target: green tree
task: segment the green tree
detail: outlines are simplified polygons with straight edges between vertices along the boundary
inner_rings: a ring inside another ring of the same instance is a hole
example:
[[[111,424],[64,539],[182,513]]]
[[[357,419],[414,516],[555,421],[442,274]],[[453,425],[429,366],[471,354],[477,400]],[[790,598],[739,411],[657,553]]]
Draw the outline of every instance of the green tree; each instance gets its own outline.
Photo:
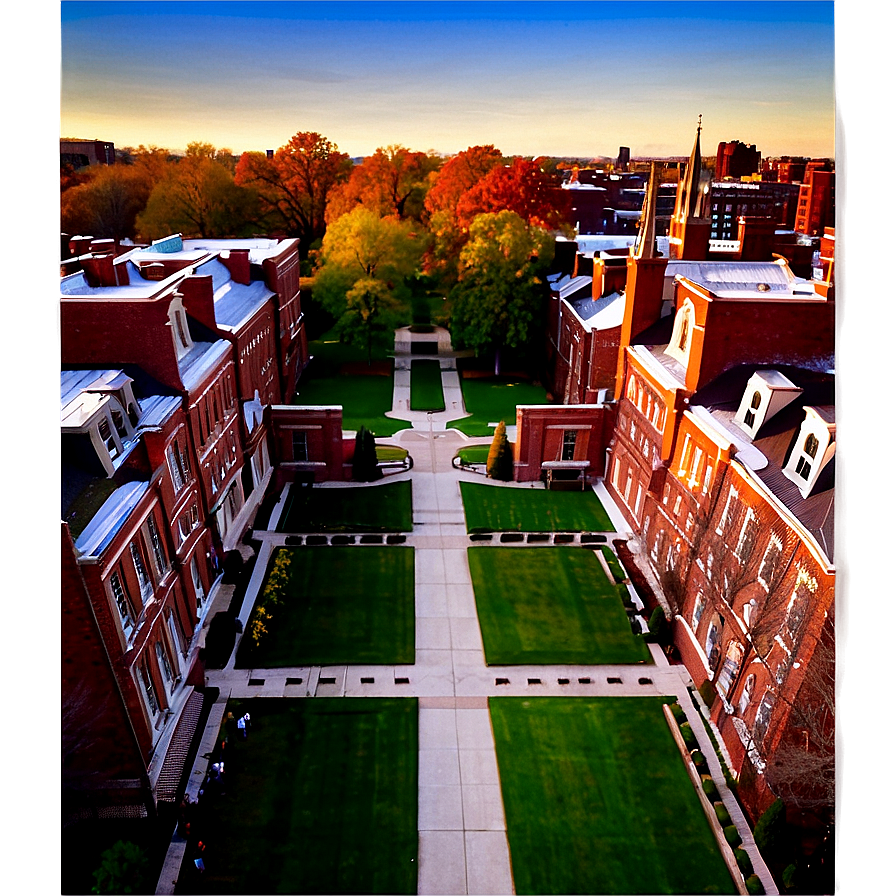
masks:
[[[505,424],[503,420],[497,424],[487,459],[486,470],[488,478],[504,481],[513,481],[513,456],[507,436]]]
[[[355,448],[353,460],[352,476],[356,481],[369,482],[381,478],[382,474],[377,462],[375,438],[369,430],[362,425],[356,435]]]
[[[784,802],[778,797],[766,810],[759,819],[754,830],[754,838],[757,848],[769,859],[775,859],[787,850],[787,832],[786,809]]]
[[[233,157],[228,149],[218,150],[210,144],[195,142],[188,145],[186,155],[178,163],[169,165],[163,177],[154,188],[144,209],[137,219],[138,232],[145,239],[155,239],[177,231],[188,237],[235,236],[251,233],[258,219],[257,196],[253,190],[236,185],[233,172]]]
[[[479,353],[491,349],[495,355],[495,375],[500,374],[501,347],[521,349],[531,345],[542,330],[543,315],[547,296],[546,271],[553,257],[554,241],[550,233],[536,226],[530,226],[513,211],[477,215],[470,228],[470,238],[461,252],[459,281],[451,292],[451,334],[455,347],[472,349]]]
[[[143,850],[134,842],[118,841],[102,854],[100,867],[93,873],[96,883],[92,889],[93,894],[132,894],[144,892],[148,883],[147,878],[149,867],[148,859]]]
[[[427,240],[411,223],[392,218],[381,218],[366,208],[360,206],[332,223],[323,241],[313,287],[314,296],[336,320],[336,328],[342,340],[360,346],[366,346],[370,363],[374,335],[394,329],[408,312],[410,297],[408,279],[418,271]]]

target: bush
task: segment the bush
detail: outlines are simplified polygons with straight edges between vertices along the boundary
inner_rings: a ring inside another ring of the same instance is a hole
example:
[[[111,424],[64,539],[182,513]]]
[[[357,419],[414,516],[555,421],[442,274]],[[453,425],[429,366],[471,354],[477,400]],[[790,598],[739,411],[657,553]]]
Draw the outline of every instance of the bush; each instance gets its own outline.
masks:
[[[749,856],[746,851],[740,848],[734,849],[734,854],[737,864],[745,878],[749,877],[753,872],[753,867]]]
[[[765,891],[759,878],[756,874],[752,874],[745,879],[745,883],[747,891],[752,896],[763,896]]]
[[[512,481],[514,469],[513,455],[507,438],[505,422],[501,420],[496,427],[486,463],[486,469],[487,477],[501,481]]]
[[[668,622],[662,607],[656,606],[653,610],[648,620],[648,633],[644,635],[644,639],[649,642],[664,645],[668,642],[669,628]]]
[[[717,803],[714,807],[715,813],[720,824],[724,827],[731,825],[732,821],[726,807],[721,803]]]
[[[699,770],[704,770],[707,766],[705,757],[700,751],[695,749],[696,750],[691,751],[691,758],[695,766]]]
[[[697,740],[689,722],[684,722],[679,727],[682,737],[687,748],[690,751],[697,749],[698,745]]]
[[[741,845],[742,839],[737,829],[732,823],[723,828],[723,832],[727,843],[732,847],[737,847]]]
[[[685,712],[677,702],[669,705],[673,717],[678,724],[681,725],[687,721],[687,717]]]
[[[719,800],[719,794],[715,784],[710,778],[702,782],[702,789],[711,802],[715,802]]]
[[[763,855],[772,858],[780,854],[786,846],[786,806],[779,797],[762,815],[757,822],[754,832],[754,837],[757,847]]]
[[[376,453],[375,436],[362,424],[356,435],[352,475],[354,480],[364,482],[372,482],[382,477],[382,472],[379,468]]]
[[[143,892],[148,883],[149,861],[142,848],[131,842],[119,841],[102,854],[100,867],[93,873],[96,883],[92,889],[94,894],[131,894]]]

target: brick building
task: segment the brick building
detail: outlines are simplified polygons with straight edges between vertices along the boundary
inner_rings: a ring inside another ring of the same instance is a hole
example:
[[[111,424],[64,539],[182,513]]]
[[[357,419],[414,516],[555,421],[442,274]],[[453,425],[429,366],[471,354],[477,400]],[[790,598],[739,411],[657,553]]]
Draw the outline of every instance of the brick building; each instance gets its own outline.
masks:
[[[715,173],[715,179],[721,181],[728,177],[736,179],[743,177],[749,177],[760,172],[761,156],[755,144],[747,145],[739,141],[719,142],[717,153]]]
[[[100,812],[140,815],[153,812],[167,747],[202,677],[195,637],[209,603],[208,595],[217,578],[211,533],[202,525],[199,490],[186,454],[187,427],[180,397],[155,388],[147,377],[117,369],[63,369],[61,376],[62,476],[62,642],[65,811],[70,818]]]
[[[97,165],[111,165],[115,163],[115,153],[114,144],[106,141],[92,140],[70,140],[60,139],[60,163],[69,165],[76,170],[82,168]]]

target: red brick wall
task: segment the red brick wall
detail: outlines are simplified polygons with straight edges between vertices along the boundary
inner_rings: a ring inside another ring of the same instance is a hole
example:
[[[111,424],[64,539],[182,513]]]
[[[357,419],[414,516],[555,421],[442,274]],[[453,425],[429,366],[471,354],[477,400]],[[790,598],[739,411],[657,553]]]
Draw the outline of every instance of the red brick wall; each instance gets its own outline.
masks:
[[[521,406],[517,408],[517,430],[514,445],[515,481],[536,481],[542,478],[542,461],[559,460],[564,428],[587,427],[578,431],[574,459],[590,461],[585,476],[590,479],[603,475],[604,467],[606,416],[610,413],[606,408],[589,405],[553,405],[549,406]]]

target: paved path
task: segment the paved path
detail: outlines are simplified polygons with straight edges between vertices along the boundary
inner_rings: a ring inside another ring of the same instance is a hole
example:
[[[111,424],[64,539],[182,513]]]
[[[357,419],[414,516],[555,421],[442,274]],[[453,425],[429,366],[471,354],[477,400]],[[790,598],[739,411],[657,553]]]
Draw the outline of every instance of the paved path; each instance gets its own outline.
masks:
[[[737,802],[726,787],[719,763],[688,690],[690,680],[684,666],[669,666],[661,650],[651,644],[654,665],[600,666],[486,666],[467,558],[470,542],[465,527],[459,481],[483,481],[479,475],[455,469],[450,462],[459,446],[491,439],[468,439],[455,430],[446,430],[445,423],[463,415],[460,385],[453,355],[445,355],[443,339],[442,375],[447,410],[437,415],[410,411],[410,354],[396,354],[395,398],[390,416],[409,421],[410,427],[388,440],[408,449],[415,461],[412,471],[387,477],[389,482],[409,478],[413,484],[413,529],[405,542],[415,548],[416,657],[413,666],[300,667],[271,670],[238,670],[233,667],[235,649],[225,670],[208,670],[208,683],[222,693],[208,728],[216,731],[226,699],[259,696],[303,697],[324,696],[414,696],[419,699],[418,894],[510,894],[514,893],[494,742],[488,710],[488,697],[503,695],[572,696],[676,696],[689,719],[722,796],[768,893],[776,892],[773,881],[762,862]],[[239,617],[246,625],[272,549],[285,542],[285,534],[255,533],[263,542]],[[596,489],[619,532],[628,528],[601,484]],[[190,782],[198,789],[205,771],[201,754]],[[171,860],[176,862],[178,850],[173,842]],[[347,487],[341,483],[325,483],[322,487]]]

